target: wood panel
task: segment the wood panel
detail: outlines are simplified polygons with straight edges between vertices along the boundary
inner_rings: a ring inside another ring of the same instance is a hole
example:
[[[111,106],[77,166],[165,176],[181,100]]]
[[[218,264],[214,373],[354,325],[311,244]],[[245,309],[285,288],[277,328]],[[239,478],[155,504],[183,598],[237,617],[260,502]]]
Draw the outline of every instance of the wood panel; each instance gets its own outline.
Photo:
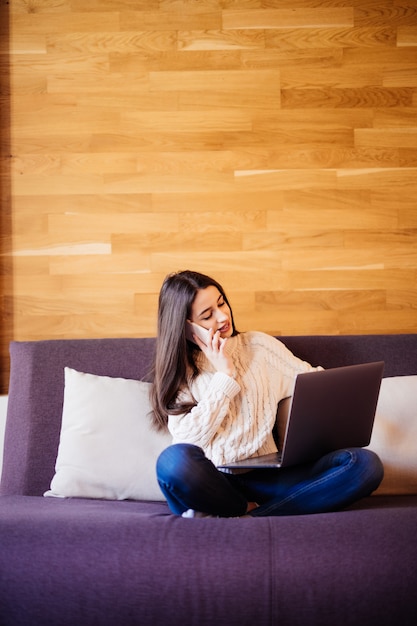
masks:
[[[255,328],[276,334],[417,332],[417,0],[74,0],[15,0],[0,3],[1,119],[2,390],[7,390],[7,347],[10,339],[20,340],[71,337],[154,336],[158,290],[166,273],[188,267],[214,275],[229,291],[239,329]]]

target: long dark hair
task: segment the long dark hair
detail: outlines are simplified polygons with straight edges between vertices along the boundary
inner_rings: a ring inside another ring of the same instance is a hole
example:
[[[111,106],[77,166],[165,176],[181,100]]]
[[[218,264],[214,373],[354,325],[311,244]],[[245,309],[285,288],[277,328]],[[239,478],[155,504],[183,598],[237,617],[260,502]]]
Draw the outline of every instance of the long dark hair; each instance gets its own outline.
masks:
[[[158,327],[151,396],[154,423],[159,429],[166,428],[169,414],[180,414],[188,412],[196,404],[192,402],[180,402],[177,397],[179,390],[186,387],[189,382],[199,373],[196,357],[200,350],[193,342],[187,340],[185,333],[186,320],[190,318],[193,301],[198,291],[213,285],[217,288],[230,309],[234,336],[236,333],[232,311],[223,288],[217,281],[206,275],[188,270],[170,274],[165,278],[159,294],[158,319]]]

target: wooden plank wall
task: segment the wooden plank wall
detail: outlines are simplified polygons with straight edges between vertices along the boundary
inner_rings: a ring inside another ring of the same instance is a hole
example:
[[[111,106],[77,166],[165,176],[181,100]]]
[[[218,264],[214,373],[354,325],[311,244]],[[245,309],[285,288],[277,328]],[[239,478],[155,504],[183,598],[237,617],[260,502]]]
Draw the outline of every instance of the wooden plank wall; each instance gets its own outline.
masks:
[[[158,291],[166,273],[188,267],[214,275],[228,290],[239,329],[254,328],[277,334],[417,333],[417,0],[58,0],[13,0],[2,3],[2,148],[3,390],[7,385],[7,345],[10,340],[154,335]]]

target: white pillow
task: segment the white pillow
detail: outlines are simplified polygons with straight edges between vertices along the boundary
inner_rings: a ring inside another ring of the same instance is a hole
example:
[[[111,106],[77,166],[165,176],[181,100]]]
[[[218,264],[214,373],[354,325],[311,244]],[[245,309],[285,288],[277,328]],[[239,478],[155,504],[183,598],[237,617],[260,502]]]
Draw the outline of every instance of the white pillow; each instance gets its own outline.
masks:
[[[417,494],[417,376],[398,376],[382,380],[372,436],[369,448],[377,453],[384,464],[385,474],[383,481],[375,494],[381,495],[388,494]]]
[[[172,443],[172,438],[168,432],[158,432],[151,426],[149,392],[150,384],[140,381],[93,375],[65,367],[65,379],[64,400],[60,440],[54,476],[49,489],[44,496],[95,498],[122,500],[126,499],[143,500],[165,500],[157,482],[155,468],[156,460],[161,451]]]

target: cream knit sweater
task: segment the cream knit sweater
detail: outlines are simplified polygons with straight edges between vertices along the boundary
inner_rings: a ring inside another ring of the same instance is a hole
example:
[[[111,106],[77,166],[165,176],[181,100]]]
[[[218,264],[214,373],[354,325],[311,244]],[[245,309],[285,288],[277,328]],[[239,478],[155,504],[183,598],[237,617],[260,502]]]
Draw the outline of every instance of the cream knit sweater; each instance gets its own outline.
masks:
[[[300,373],[317,369],[293,355],[284,344],[273,337],[260,332],[247,332],[228,339],[228,349],[234,362],[236,373],[234,379],[220,372],[216,372],[203,353],[199,354],[199,364],[201,372],[191,385],[191,389],[181,393],[181,397],[190,398],[190,393],[197,403],[189,413],[178,416],[170,415],[168,421],[168,427],[173,437],[173,443],[191,443],[202,448],[215,465],[269,453],[277,451],[272,432],[276,417],[278,403],[282,399],[292,395],[295,376]]]

